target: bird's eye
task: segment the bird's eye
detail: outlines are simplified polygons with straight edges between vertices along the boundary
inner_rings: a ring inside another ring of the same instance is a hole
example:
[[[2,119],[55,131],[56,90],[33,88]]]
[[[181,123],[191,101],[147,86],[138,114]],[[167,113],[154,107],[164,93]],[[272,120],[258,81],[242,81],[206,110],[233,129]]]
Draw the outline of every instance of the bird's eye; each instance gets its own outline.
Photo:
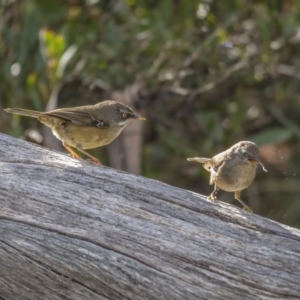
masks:
[[[127,114],[126,113],[122,113],[122,117],[125,118],[127,117]]]
[[[243,156],[248,157],[248,153],[245,151],[243,151]]]

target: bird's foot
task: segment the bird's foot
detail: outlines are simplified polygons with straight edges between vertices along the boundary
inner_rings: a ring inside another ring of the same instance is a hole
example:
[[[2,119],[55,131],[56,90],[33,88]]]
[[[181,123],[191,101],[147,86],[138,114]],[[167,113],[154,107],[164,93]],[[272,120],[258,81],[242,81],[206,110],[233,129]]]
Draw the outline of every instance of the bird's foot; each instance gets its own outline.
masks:
[[[100,165],[102,165],[100,161],[97,159],[91,159],[89,158],[85,160],[87,162],[91,164]]]
[[[206,198],[210,200],[213,202],[214,202],[218,199],[217,198],[213,193]]]
[[[253,210],[248,206],[246,205],[242,208],[246,211],[249,211],[247,212],[253,213]]]
[[[71,154],[66,155],[80,161],[84,160],[82,157],[78,156],[76,156],[70,153]]]

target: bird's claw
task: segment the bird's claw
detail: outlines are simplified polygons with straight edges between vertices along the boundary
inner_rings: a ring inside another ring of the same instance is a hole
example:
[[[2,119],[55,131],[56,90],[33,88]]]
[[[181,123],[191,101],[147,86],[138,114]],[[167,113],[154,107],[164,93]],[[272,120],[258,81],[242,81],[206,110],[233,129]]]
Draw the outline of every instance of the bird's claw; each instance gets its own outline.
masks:
[[[89,158],[85,160],[87,162],[91,164],[97,165],[101,165],[101,162],[98,160],[93,160]]]
[[[248,206],[244,206],[243,208],[244,210],[250,212],[248,213],[253,213],[253,210]]]
[[[210,200],[213,202],[214,202],[218,199],[217,198],[215,195],[212,194],[206,198]]]

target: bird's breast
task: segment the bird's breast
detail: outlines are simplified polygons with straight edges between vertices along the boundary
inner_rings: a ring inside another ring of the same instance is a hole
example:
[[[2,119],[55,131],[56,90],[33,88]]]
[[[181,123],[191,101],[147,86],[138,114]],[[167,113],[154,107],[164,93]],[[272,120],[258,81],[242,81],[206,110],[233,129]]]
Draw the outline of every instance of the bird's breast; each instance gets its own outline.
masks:
[[[79,143],[83,149],[91,149],[103,146],[108,144],[112,142],[120,133],[122,129],[118,128],[114,129],[110,128],[101,129],[96,127],[88,126],[80,126],[76,125],[71,122],[65,122],[57,126],[51,127],[53,132],[60,140],[73,147],[77,147]]]
[[[251,164],[245,163],[237,164],[225,163],[222,167],[217,170],[217,172],[211,173],[212,179],[211,177],[212,182],[216,184],[220,189],[227,191],[235,191],[242,190],[250,186],[254,179],[256,174],[256,166]]]

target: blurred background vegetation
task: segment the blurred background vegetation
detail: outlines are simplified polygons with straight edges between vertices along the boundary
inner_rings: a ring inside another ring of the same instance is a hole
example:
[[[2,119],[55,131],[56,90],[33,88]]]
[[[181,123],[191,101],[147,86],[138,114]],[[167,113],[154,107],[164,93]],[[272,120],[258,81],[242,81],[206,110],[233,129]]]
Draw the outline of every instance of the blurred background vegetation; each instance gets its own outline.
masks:
[[[92,104],[109,98],[128,103],[148,119],[143,127],[132,127],[111,146],[90,151],[105,164],[166,182],[173,185],[208,195],[213,189],[208,184],[209,174],[197,164],[185,161],[187,157],[199,156],[210,157],[241,140],[252,140],[260,146],[261,160],[269,172],[265,173],[259,167],[256,181],[241,195],[256,213],[280,222],[300,228],[300,127],[299,123],[300,85],[300,1],[284,0],[188,0],[84,0],[2,0],[0,6],[0,131],[59,150],[61,145],[34,119],[6,114],[2,109],[8,107],[18,107],[43,111],[60,107]],[[231,193],[219,192],[219,199],[239,205]]]

